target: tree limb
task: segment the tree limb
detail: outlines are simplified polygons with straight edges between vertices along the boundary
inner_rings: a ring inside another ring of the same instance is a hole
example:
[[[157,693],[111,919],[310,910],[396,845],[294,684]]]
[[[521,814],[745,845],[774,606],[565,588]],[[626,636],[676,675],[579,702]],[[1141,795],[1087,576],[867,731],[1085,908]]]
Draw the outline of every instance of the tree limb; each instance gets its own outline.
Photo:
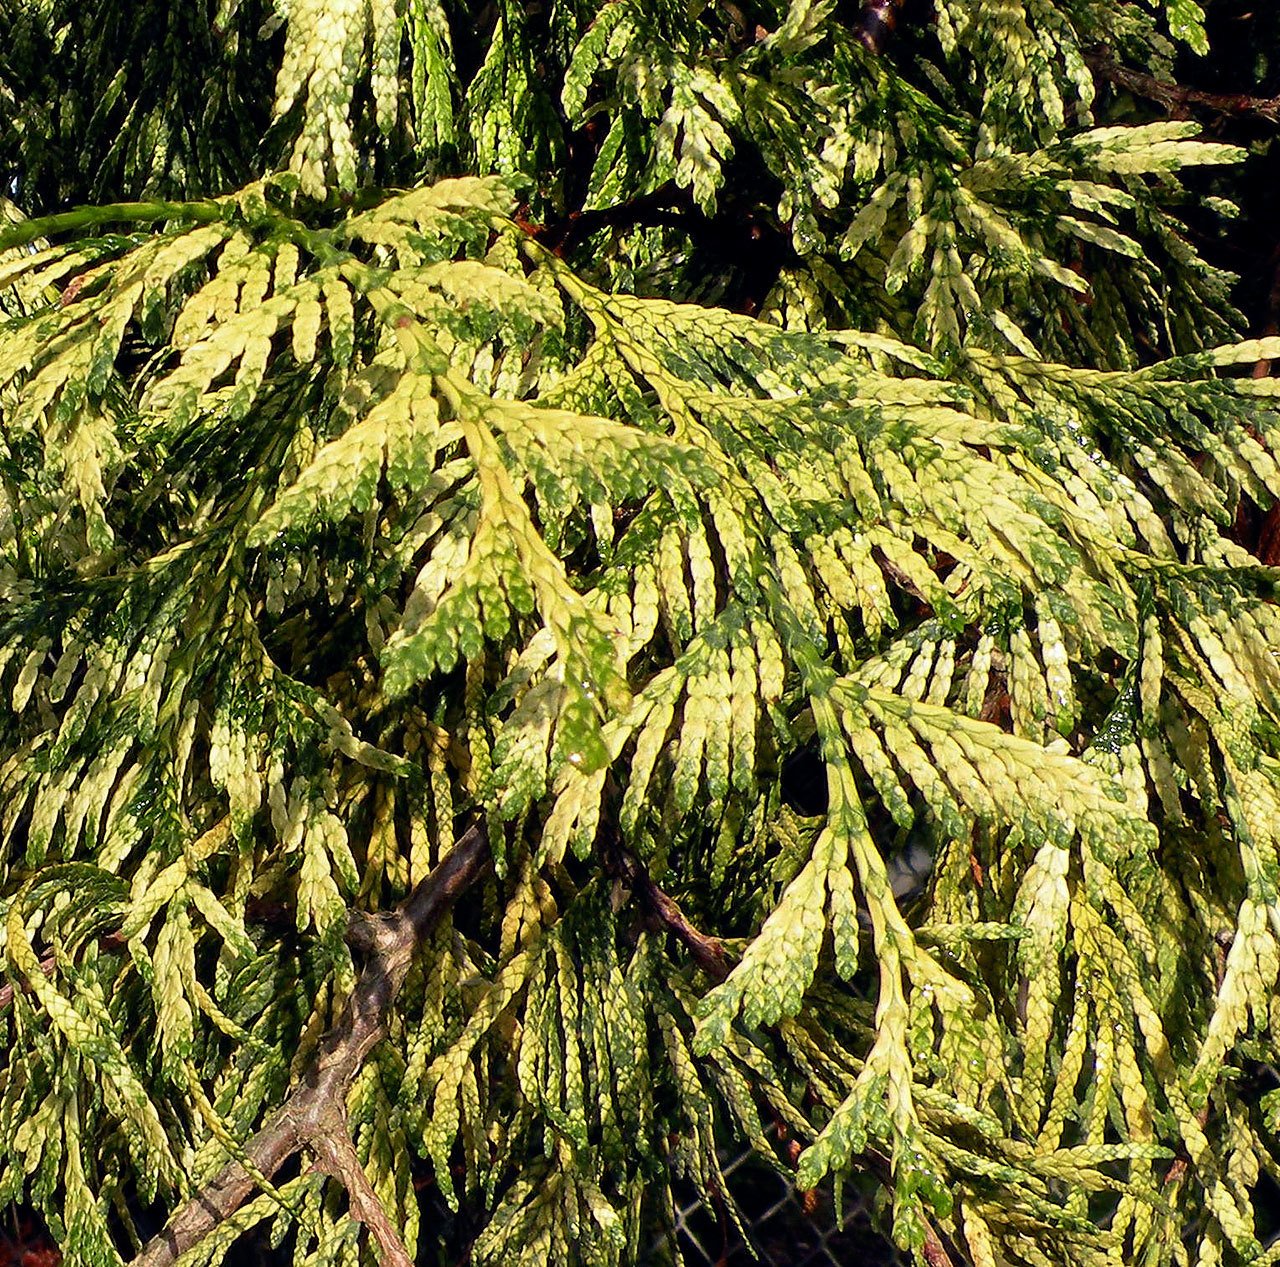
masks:
[[[1253,115],[1273,123],[1280,122],[1280,97],[1265,98],[1239,94],[1212,93],[1160,80],[1151,75],[1127,68],[1116,62],[1110,49],[1103,47],[1086,54],[1087,63],[1107,81],[1136,95],[1161,104],[1173,117],[1188,118],[1192,107],[1200,107],[1222,115]]]
[[[108,933],[101,936],[98,940],[99,949],[108,953],[116,953],[124,949],[127,943],[124,938],[115,933]],[[0,1011],[11,1005],[17,990],[25,991],[30,988],[24,983],[15,984],[11,981],[0,984]],[[52,977],[57,967],[57,954],[50,953],[39,960],[39,969],[44,976]]]
[[[352,1215],[365,1224],[378,1248],[380,1261],[384,1267],[413,1267],[413,1261],[396,1227],[392,1222],[360,1162],[348,1130],[345,1111],[342,1111],[330,1129],[316,1134],[311,1143],[318,1156],[318,1167],[344,1185],[348,1193]]]
[[[335,1175],[347,1186],[353,1214],[366,1222],[386,1261],[398,1267],[411,1261],[357,1160],[346,1126],[346,1096],[351,1083],[371,1049],[385,1036],[388,1013],[406,977],[416,946],[488,865],[487,830],[482,821],[461,835],[451,852],[396,910],[383,915],[353,914],[348,936],[351,944],[369,957],[335,1025],[323,1039],[315,1058],[301,1081],[245,1147],[245,1156],[269,1180],[286,1160],[306,1146],[314,1148],[327,1172]],[[170,1267],[181,1254],[202,1240],[246,1201],[256,1182],[238,1161],[232,1161],[185,1203],[133,1261],[132,1267]]]
[[[688,921],[676,902],[655,882],[639,859],[624,846],[614,815],[610,815],[602,825],[599,840],[610,872],[625,883],[632,891],[645,915],[656,924],[672,934],[684,945],[700,968],[716,981],[722,981],[728,975],[729,965],[724,946],[720,939],[702,933]],[[615,802],[620,798],[620,791],[610,774],[606,782],[607,800]]]
[[[924,1228],[924,1241],[922,1247],[922,1252],[929,1267],[954,1267],[953,1262],[940,1237],[929,1221],[925,1219],[923,1224]]]
[[[647,914],[674,936],[684,945],[700,968],[716,981],[721,981],[728,975],[729,965],[723,944],[718,938],[704,934],[690,923],[677,904],[653,879],[637,859],[626,853],[627,872],[626,878]]]

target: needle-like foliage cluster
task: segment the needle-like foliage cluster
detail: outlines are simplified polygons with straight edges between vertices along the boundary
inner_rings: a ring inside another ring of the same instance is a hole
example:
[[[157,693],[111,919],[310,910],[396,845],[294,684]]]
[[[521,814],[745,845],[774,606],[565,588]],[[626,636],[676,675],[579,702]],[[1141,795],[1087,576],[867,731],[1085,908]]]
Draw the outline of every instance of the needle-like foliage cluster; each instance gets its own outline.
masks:
[[[734,1216],[717,1149],[738,1137],[807,1186],[874,1176],[894,1240],[923,1263],[1007,1267],[1270,1263],[1256,1193],[1280,1162],[1280,1105],[1263,1072],[1280,1058],[1280,576],[1239,542],[1238,522],[1280,499],[1279,337],[1246,342],[1227,274],[1203,260],[1186,228],[1188,170],[1237,168],[1244,152],[1103,89],[1096,54],[1166,79],[1178,49],[1205,52],[1204,14],[1194,0],[938,0],[930,14],[890,0],[440,4],[438,0],[6,1],[0,43],[0,691],[0,1200],[37,1206],[72,1264],[236,1262],[236,1239],[254,1227],[297,1264],[623,1265],[650,1260],[677,1181],[689,1180]],[[484,856],[427,919],[422,895],[477,848]],[[900,884],[900,858],[933,859],[923,894]]]

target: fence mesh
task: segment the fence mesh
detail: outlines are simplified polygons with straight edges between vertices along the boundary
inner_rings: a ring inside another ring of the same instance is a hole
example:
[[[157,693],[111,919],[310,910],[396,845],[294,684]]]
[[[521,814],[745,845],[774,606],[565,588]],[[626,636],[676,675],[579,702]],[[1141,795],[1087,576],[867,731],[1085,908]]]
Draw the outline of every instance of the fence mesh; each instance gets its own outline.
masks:
[[[705,1201],[692,1191],[678,1195],[674,1236],[655,1247],[652,1262],[671,1262],[672,1240],[687,1267],[908,1267],[893,1245],[873,1226],[869,1197],[848,1183],[843,1188],[839,1218],[830,1183],[808,1194],[797,1193],[789,1180],[749,1151],[721,1156],[727,1188],[735,1200],[744,1229],[738,1230],[721,1204]]]
[[[736,1202],[746,1236],[733,1223],[726,1210],[690,1189],[677,1193],[675,1233],[654,1245],[646,1267],[673,1262],[672,1246],[678,1249],[686,1267],[910,1267],[910,1257],[900,1253],[872,1221],[871,1197],[848,1182],[841,1196],[841,1217],[837,1217],[831,1183],[807,1195],[796,1192],[790,1181],[749,1150],[734,1152],[725,1149],[720,1156],[727,1187]],[[1280,1181],[1265,1172],[1259,1176],[1253,1191],[1255,1232],[1268,1254],[1280,1257]],[[1270,1066],[1252,1065],[1250,1071],[1263,1091],[1280,1088],[1280,1072]]]

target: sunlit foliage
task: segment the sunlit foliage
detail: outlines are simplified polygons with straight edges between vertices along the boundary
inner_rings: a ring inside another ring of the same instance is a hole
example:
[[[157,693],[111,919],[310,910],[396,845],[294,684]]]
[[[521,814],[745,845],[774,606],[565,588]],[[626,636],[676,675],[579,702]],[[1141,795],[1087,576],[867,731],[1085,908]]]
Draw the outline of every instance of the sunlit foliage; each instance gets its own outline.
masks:
[[[340,1108],[364,1177],[410,1257],[436,1263],[457,1231],[423,1217],[424,1188],[466,1213],[475,1264],[628,1264],[650,1255],[679,1177],[724,1200],[716,1145],[738,1136],[808,1186],[868,1173],[886,1185],[885,1227],[921,1261],[1034,1266],[1267,1262],[1252,1209],[1261,1171],[1276,1172],[1277,1104],[1252,1090],[1247,1071],[1280,1059],[1280,622],[1275,575],[1230,535],[1239,510],[1280,498],[1277,380],[1250,374],[1280,340],[1244,341],[1224,275],[1201,260],[1182,230],[1180,171],[1244,158],[1186,123],[1108,119],[1084,54],[1094,42],[1163,73],[1177,42],[1204,49],[1203,13],[1192,1],[940,0],[926,30],[879,57],[833,4],[577,3],[459,9],[424,0],[156,3],[122,6],[20,0],[0,36],[0,156],[13,174],[0,246],[0,936],[10,984],[0,1002],[0,1199],[37,1205],[71,1263],[116,1264],[230,1161],[246,1164],[258,1190],[179,1260],[214,1264],[258,1224],[300,1264],[379,1262],[365,1193],[324,1158],[278,1177],[257,1171],[256,1132],[323,1064],[368,949],[361,915],[396,908],[479,826],[492,865],[424,935]],[[705,242],[729,208],[782,241],[767,288]],[[923,895],[894,888],[894,860],[924,847],[934,863]]]

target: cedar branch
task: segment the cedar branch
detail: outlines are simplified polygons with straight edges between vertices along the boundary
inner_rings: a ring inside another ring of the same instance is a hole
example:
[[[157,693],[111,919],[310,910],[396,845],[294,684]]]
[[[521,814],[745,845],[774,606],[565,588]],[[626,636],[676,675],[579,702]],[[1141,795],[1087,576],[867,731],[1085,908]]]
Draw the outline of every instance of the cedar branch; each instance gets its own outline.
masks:
[[[488,863],[487,830],[483,822],[473,826],[457,840],[451,853],[438,864],[400,907],[383,915],[353,914],[348,939],[353,946],[366,952],[368,959],[337,1023],[322,1041],[316,1057],[298,1085],[245,1147],[245,1156],[269,1180],[286,1160],[307,1146],[313,1148],[327,1172],[337,1175],[348,1188],[353,1214],[366,1222],[387,1263],[402,1264],[410,1262],[400,1239],[365,1180],[347,1133],[345,1108],[347,1091],[369,1052],[385,1035],[388,1014],[407,974],[416,946],[483,871]],[[233,1214],[251,1194],[256,1182],[239,1162],[233,1160],[185,1203],[133,1261],[132,1267],[168,1267]]]
[[[610,815],[602,825],[599,839],[610,871],[631,889],[643,912],[653,923],[669,932],[684,945],[700,968],[715,981],[723,981],[730,971],[724,946],[720,939],[703,933],[688,921],[678,905],[652,878],[643,864],[623,843],[614,816]],[[620,789],[610,775],[606,781],[607,800],[616,803],[620,796]]]
[[[1101,47],[1086,55],[1086,61],[1102,77],[1116,86],[1161,105],[1175,118],[1188,118],[1193,107],[1200,107],[1221,115],[1242,116],[1255,116],[1273,123],[1280,122],[1280,97],[1266,98],[1233,93],[1213,93],[1168,82],[1121,65],[1115,59],[1110,49]]]
[[[348,1192],[352,1214],[367,1226],[378,1249],[380,1262],[386,1267],[413,1267],[413,1262],[397,1228],[392,1222],[359,1160],[347,1126],[345,1111],[337,1113],[331,1128],[316,1134],[310,1143],[318,1156],[318,1167],[341,1183]]]
[[[716,981],[722,981],[728,974],[728,962],[723,944],[718,938],[704,934],[690,923],[677,904],[652,878],[638,860],[626,854],[624,875],[645,911],[684,945],[700,968]]]
[[[115,933],[107,933],[98,939],[99,949],[110,954],[123,950],[126,944],[125,939]],[[11,981],[0,985],[0,1012],[11,1005],[17,991],[29,988],[25,983],[15,984]],[[57,956],[51,953],[39,960],[39,969],[44,976],[52,977],[57,967]]]
[[[941,1237],[927,1217],[923,1219],[924,1237],[921,1251],[928,1267],[954,1267],[954,1263]],[[887,1156],[875,1149],[867,1149],[860,1157],[861,1163],[873,1174],[886,1191],[893,1192],[895,1187],[892,1161]]]

